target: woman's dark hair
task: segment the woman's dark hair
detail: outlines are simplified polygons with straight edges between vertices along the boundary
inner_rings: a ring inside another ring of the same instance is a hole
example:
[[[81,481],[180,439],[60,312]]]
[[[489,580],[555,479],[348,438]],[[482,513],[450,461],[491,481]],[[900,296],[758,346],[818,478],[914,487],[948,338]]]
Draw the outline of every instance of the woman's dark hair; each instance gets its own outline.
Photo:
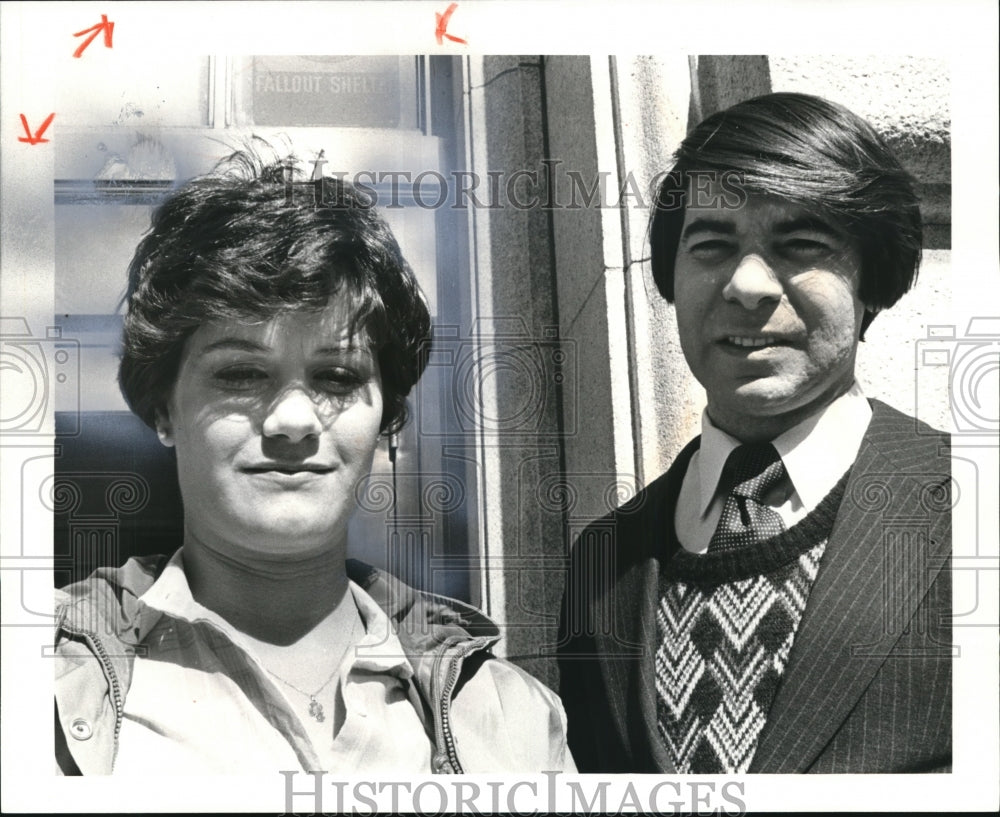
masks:
[[[672,303],[674,266],[693,174],[728,174],[729,187],[743,196],[761,194],[779,197],[831,218],[859,243],[861,258],[859,297],[868,308],[862,327],[862,334],[877,312],[893,305],[915,283],[921,255],[922,223],[911,178],[870,124],[844,107],[815,96],[796,93],[774,93],[747,100],[708,117],[691,131],[674,154],[675,164],[658,187],[649,229],[652,274],[661,294]]]
[[[360,192],[348,183],[330,176],[309,183],[293,182],[291,159],[264,161],[256,150],[241,150],[221,162],[211,173],[186,183],[154,212],[150,230],[142,239],[129,267],[119,384],[128,405],[151,428],[164,410],[176,380],[185,341],[201,324],[216,319],[267,320],[279,312],[325,308],[333,296],[348,296],[355,306],[351,332],[365,332],[375,347],[381,372],[384,408],[380,427],[383,433],[397,432],[407,420],[406,396],[423,371],[429,351],[430,318],[425,298],[388,225]]]

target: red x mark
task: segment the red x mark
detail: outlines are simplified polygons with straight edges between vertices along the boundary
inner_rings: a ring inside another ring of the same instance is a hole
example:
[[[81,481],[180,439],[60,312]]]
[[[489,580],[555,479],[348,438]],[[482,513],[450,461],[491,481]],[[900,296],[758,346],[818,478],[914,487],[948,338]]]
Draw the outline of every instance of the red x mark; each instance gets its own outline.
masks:
[[[34,134],[31,131],[26,118],[24,114],[19,114],[26,136],[22,137],[18,137],[18,141],[34,145],[51,141],[42,137],[54,118],[55,114],[54,112],[49,115],[37,129]]]
[[[73,37],[80,37],[90,33],[90,35],[78,48],[73,55],[76,58],[80,58],[85,50],[103,30],[104,34],[104,45],[108,48],[112,48],[112,34],[114,26],[114,22],[109,22],[106,15],[102,14],[100,23],[88,29],[75,33]]]
[[[435,33],[437,44],[442,44],[444,37],[451,41],[463,44],[467,44],[466,40],[447,33],[446,29],[451,16],[457,7],[457,3],[452,2],[443,14],[435,12],[436,24],[436,29]]]

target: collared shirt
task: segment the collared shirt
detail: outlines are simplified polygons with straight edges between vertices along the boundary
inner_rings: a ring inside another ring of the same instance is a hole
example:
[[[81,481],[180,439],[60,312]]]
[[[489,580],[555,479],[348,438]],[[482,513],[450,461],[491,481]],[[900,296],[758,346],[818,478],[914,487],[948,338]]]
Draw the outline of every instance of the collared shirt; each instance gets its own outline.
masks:
[[[854,462],[872,415],[871,409],[858,384],[854,383],[850,390],[822,410],[803,421],[772,441],[783,462],[789,478],[790,488],[784,495],[774,499],[774,508],[789,528],[816,507]],[[685,550],[696,553],[705,552],[717,526],[726,498],[717,491],[722,470],[729,455],[741,442],[715,426],[705,410],[702,417],[702,434],[700,446],[691,459],[683,480],[674,519],[677,536]]]
[[[194,600],[184,573],[182,555],[178,550],[152,587],[141,598],[140,643],[125,704],[114,774],[265,774],[283,770],[324,770],[344,775],[385,772],[412,774],[431,772],[431,743],[421,716],[422,708],[410,679],[414,672],[388,618],[371,597],[353,581],[348,583],[365,632],[346,653],[337,674],[338,693],[344,704],[344,719],[334,734],[334,717],[327,718],[329,740],[318,746],[304,723],[308,701],[276,680],[255,657],[248,639],[217,615]]]

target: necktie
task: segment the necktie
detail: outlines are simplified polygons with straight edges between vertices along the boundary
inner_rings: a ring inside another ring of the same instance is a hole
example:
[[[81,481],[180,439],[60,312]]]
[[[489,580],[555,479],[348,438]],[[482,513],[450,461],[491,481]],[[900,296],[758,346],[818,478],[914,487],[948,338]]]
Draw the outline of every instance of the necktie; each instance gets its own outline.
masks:
[[[786,479],[785,468],[774,446],[768,443],[739,445],[729,456],[722,471],[719,487],[727,496],[720,520],[709,544],[709,553],[727,551],[754,544],[784,531],[785,527],[778,513],[764,503],[763,499],[770,490]]]

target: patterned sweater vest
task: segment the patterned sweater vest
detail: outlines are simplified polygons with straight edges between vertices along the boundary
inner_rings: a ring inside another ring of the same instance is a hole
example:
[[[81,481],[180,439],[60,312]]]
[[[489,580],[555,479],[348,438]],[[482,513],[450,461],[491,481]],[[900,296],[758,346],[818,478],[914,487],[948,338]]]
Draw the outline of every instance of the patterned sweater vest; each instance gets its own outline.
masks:
[[[816,508],[788,531],[739,550],[708,554],[693,554],[680,547],[674,530],[672,507],[668,517],[668,556],[660,571],[659,583],[660,601],[656,616],[659,642],[655,660],[659,733],[679,773],[740,773],[748,770],[786,663],[848,480],[846,473]]]

